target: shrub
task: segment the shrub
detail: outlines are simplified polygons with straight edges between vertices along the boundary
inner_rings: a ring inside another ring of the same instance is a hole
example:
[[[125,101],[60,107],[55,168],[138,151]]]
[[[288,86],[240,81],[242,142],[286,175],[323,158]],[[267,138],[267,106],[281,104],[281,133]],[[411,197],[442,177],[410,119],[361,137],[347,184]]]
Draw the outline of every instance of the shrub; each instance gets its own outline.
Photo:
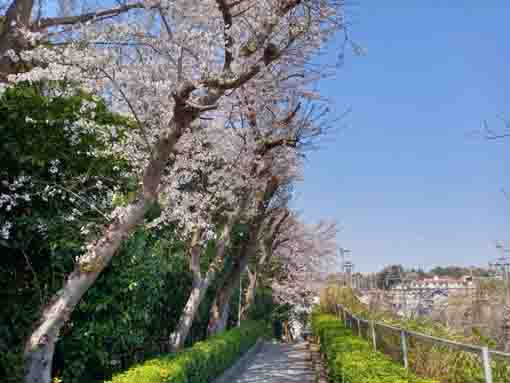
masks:
[[[113,147],[122,139],[130,125],[127,119],[109,112],[105,103],[89,95],[81,93],[60,93],[60,88],[37,84],[18,84],[5,90],[0,96],[0,250],[2,257],[0,267],[0,381],[7,383],[15,383],[23,380],[23,345],[40,315],[41,308],[60,288],[64,279],[73,269],[76,257],[81,255],[85,238],[94,236],[94,228],[101,230],[104,214],[108,215],[114,207],[114,200],[130,193],[136,185],[129,177],[130,168],[126,159],[114,152]],[[82,307],[92,302],[88,294],[87,303],[81,302],[62,332],[55,354],[52,372],[67,383],[78,383],[80,374],[91,371],[83,363],[91,354],[89,346],[94,348],[95,362],[105,354],[104,347],[96,347],[87,334],[99,334],[91,329],[98,326],[94,320],[83,315]],[[118,291],[124,298],[127,294],[119,286],[109,283],[107,292]],[[115,140],[105,133],[116,127],[117,133]],[[162,287],[162,296],[168,296],[168,287]],[[127,269],[127,261],[122,261],[122,270]],[[108,370],[109,366],[106,362],[100,366]],[[113,321],[120,322],[119,317],[110,317]],[[124,299],[115,303],[128,304]],[[95,301],[97,307],[103,301]],[[110,305],[104,312],[109,314]],[[62,359],[65,352],[65,364]],[[90,363],[95,366],[102,363]]]
[[[192,347],[176,354],[170,354],[161,356],[135,366],[126,371],[115,376],[107,383],[203,383],[208,382],[218,376],[229,367],[245,352],[256,343],[257,339],[266,333],[266,326],[261,322],[247,322],[240,327],[214,336],[204,341],[195,343]]]
[[[370,344],[363,339],[355,336],[333,315],[314,313],[312,317],[312,328],[314,335],[320,339],[321,351],[326,357],[329,374],[331,382],[354,383],[431,383],[435,381],[417,377],[401,366],[392,361],[382,353],[373,351]]]

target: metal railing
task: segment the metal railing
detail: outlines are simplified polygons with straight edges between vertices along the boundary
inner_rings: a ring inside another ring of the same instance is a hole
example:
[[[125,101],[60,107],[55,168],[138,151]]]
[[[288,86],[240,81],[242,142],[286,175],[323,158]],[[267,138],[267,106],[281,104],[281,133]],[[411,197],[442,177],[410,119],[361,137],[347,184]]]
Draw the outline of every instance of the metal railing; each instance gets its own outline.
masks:
[[[494,383],[492,374],[491,361],[494,357],[510,361],[510,353],[503,352],[489,349],[488,347],[462,343],[446,339],[428,335],[392,326],[387,324],[358,317],[346,309],[341,305],[337,304],[337,314],[348,328],[352,329],[354,334],[367,339],[371,342],[375,351],[382,347],[378,346],[377,328],[389,330],[394,334],[397,334],[399,338],[399,347],[400,361],[406,369],[409,369],[409,338],[411,337],[440,346],[443,346],[460,351],[472,353],[479,356],[482,364],[485,383]],[[365,334],[363,334],[363,327],[365,327]]]

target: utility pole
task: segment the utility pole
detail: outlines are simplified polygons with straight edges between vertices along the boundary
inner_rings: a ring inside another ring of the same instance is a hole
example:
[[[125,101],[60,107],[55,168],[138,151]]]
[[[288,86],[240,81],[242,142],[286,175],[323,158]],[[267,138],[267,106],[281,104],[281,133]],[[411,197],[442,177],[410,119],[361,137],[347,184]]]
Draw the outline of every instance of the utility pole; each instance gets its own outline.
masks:
[[[502,256],[496,259],[496,261],[490,264],[492,266],[501,271],[506,290],[507,298],[510,298],[510,249],[505,247],[501,243],[497,243],[496,248],[501,252]]]
[[[501,270],[505,288],[505,301],[503,315],[503,336],[502,336],[504,351],[509,353],[510,349],[510,249],[503,246],[500,242],[496,243],[496,248],[502,253],[501,257],[497,258],[495,263],[489,264],[497,269]]]
[[[241,323],[241,319],[242,301],[242,272],[240,272],[239,283],[239,298],[238,317],[238,327],[240,327]]]
[[[353,263],[348,260],[346,262],[346,255],[351,253],[351,250],[341,247],[340,247],[339,251],[341,259],[342,279],[343,279],[342,284],[343,286],[347,286],[351,287],[350,274],[352,270],[352,264]]]
[[[407,318],[408,316],[408,301],[409,287],[407,283],[407,278],[403,276],[401,272],[399,270],[399,272],[403,295],[403,307],[404,317]]]

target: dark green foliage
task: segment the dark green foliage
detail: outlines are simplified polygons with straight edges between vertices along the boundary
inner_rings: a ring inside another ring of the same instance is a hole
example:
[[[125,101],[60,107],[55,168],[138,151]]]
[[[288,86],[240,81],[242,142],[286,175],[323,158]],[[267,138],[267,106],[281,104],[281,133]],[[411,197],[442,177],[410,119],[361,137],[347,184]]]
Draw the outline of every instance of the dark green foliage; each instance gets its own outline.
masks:
[[[487,269],[479,267],[470,267],[454,266],[452,265],[443,267],[439,266],[432,268],[428,273],[433,276],[445,277],[460,278],[464,276],[471,275],[478,277],[487,277],[491,276],[491,272]]]
[[[65,276],[73,267],[74,258],[82,252],[83,239],[79,229],[86,222],[100,222],[104,219],[96,210],[82,206],[79,197],[73,202],[67,197],[72,193],[88,196],[85,191],[101,179],[106,186],[109,179],[114,179],[120,193],[130,191],[130,181],[120,175],[128,168],[125,161],[112,155],[91,156],[87,153],[102,151],[109,145],[107,140],[100,140],[98,132],[107,133],[106,125],[116,126],[118,131],[117,139],[121,139],[123,130],[129,125],[125,119],[109,113],[104,104],[99,100],[87,108],[82,108],[83,104],[92,100],[90,96],[82,94],[68,97],[58,96],[49,97],[36,86],[20,85],[6,91],[0,98],[0,195],[29,194],[30,200],[17,199],[17,204],[7,209],[5,203],[0,209],[0,227],[6,222],[11,222],[13,227],[8,240],[0,238],[0,250],[2,257],[0,270],[0,381],[20,382],[22,370],[21,354],[24,341],[41,307],[62,284]],[[79,120],[93,123],[97,132],[80,131],[77,136],[67,128]],[[60,187],[54,198],[44,199],[41,192],[47,187],[61,186],[71,192],[64,192]],[[25,185],[13,191],[8,187],[20,176],[29,177],[31,185]],[[56,159],[60,161],[58,174],[50,172],[51,161]],[[82,214],[71,221],[64,219],[77,207]],[[106,190],[94,190],[94,197],[99,200],[107,197]],[[85,176],[79,184],[75,182],[78,176]]]
[[[164,233],[150,234],[140,231],[130,238],[77,308],[67,326],[65,335],[57,345],[55,368],[55,374],[63,377],[63,382],[90,382],[108,378],[113,373],[124,369],[135,363],[166,350],[168,338],[185,303],[191,284],[191,280],[185,255],[179,247],[180,244]]]
[[[220,334],[210,338],[205,341],[195,343],[192,347],[177,354],[169,354],[158,357],[133,367],[127,371],[113,377],[108,383],[206,383],[218,376],[229,367],[261,337],[267,333],[267,329],[262,322],[245,322],[242,326]]]
[[[391,265],[384,268],[376,274],[377,287],[381,289],[389,289],[392,287],[401,283],[404,272],[404,269],[402,265]]]
[[[361,338],[354,336],[350,329],[345,328],[338,318],[333,315],[314,313],[312,317],[312,328],[314,335],[320,339],[321,351],[326,357],[330,379],[331,382],[352,383],[431,383],[435,381],[417,377],[381,353],[373,351],[370,344]]]
[[[254,320],[275,320],[274,316],[277,309],[281,307],[274,302],[271,289],[267,286],[260,286],[255,289],[255,294],[253,303],[248,312],[247,317]],[[247,279],[243,282],[245,286],[249,283]]]

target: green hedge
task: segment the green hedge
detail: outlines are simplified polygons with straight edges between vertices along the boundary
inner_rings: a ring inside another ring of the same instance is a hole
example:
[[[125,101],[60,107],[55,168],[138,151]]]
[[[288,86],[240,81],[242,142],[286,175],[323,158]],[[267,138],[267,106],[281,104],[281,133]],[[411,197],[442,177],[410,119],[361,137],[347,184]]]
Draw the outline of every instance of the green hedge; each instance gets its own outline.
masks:
[[[104,383],[206,383],[218,376],[229,367],[245,352],[256,343],[257,339],[267,333],[267,327],[261,322],[246,322],[240,328],[236,328],[195,344],[190,348],[176,354],[164,355],[135,366],[126,371],[115,376],[109,381]]]
[[[363,339],[352,334],[351,330],[343,326],[341,321],[332,315],[313,313],[312,318],[312,333],[320,339],[321,351],[326,357],[330,379],[331,382],[346,383],[432,383],[436,381],[417,377],[398,364],[394,362],[382,353],[373,351],[371,344]]]

